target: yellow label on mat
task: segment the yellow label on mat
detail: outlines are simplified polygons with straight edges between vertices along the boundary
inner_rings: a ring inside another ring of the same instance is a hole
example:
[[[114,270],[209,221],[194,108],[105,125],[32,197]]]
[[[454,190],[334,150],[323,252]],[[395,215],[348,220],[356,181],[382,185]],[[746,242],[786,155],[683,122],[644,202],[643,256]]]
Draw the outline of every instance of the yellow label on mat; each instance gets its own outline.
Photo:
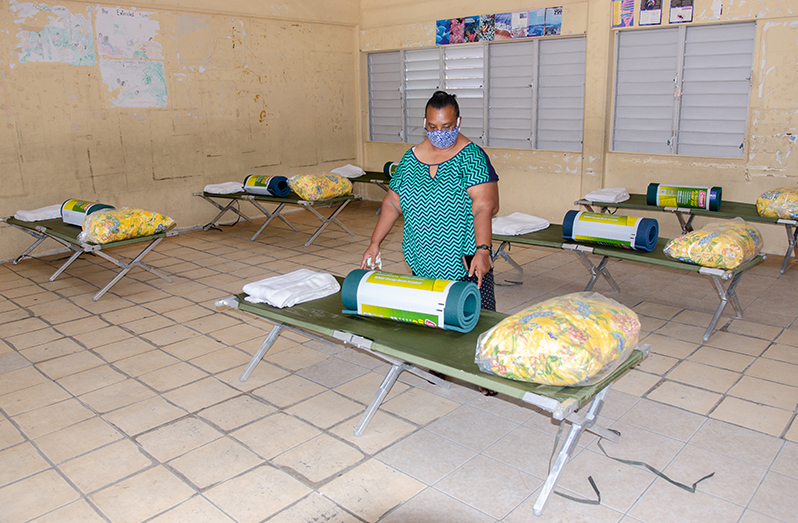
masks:
[[[85,201],[73,199],[74,200],[68,200],[64,205],[65,210],[73,211],[82,213],[86,213],[87,207],[88,207],[94,204],[94,202]]]

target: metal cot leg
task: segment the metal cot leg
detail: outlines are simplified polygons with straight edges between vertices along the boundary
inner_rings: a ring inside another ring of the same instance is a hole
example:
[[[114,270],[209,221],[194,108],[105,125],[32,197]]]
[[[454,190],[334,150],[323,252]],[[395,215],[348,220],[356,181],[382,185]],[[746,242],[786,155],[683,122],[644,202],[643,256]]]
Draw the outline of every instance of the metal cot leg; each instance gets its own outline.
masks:
[[[218,203],[210,198],[201,193],[195,193],[192,195],[201,197],[216,207],[220,210],[219,214],[207,224],[203,226],[203,230],[206,231],[215,226],[217,221],[229,210],[231,210],[247,221],[251,222],[251,219],[239,210],[233,207],[237,199],[231,199],[227,205],[223,207]]]
[[[798,227],[796,227],[791,224],[785,223],[785,225],[788,241],[788,247],[780,270],[780,274],[784,274],[787,268],[793,250],[797,259],[798,257],[798,245],[796,242],[798,235]]]
[[[337,219],[337,215],[346,207],[351,200],[346,199],[342,202],[328,218],[326,218],[314,208],[312,202],[298,202],[323,222],[322,224],[304,245],[308,247],[328,225],[332,222],[336,224],[351,236],[355,236],[356,235]]]
[[[97,301],[114,285],[134,267],[139,266],[160,277],[171,283],[171,279],[148,265],[144,264],[140,260],[144,258],[157,244],[161,242],[163,237],[154,240],[132,260],[128,263],[121,262],[120,260],[114,258],[101,250],[95,250],[89,251],[113,263],[122,269],[110,282],[93,297],[93,301]]]
[[[245,382],[268,350],[274,343],[285,326],[286,325],[277,323],[272,329],[264,341],[259,349],[248,364],[239,378],[239,381]]]
[[[743,273],[739,271],[732,279],[727,288],[724,289],[720,276],[715,275],[711,275],[715,289],[720,299],[720,303],[703,337],[703,341],[708,341],[713,332],[720,317],[728,302],[732,303],[738,318],[743,317],[743,311],[739,303],[735,290],[741,278]]]
[[[252,237],[250,241],[254,241],[275,217],[279,218],[291,228],[294,232],[298,232],[298,229],[284,217],[281,213],[286,204],[283,202],[279,203],[278,207],[271,213],[269,212],[255,200],[251,198],[247,198],[250,202],[264,214],[267,218],[265,222]]]
[[[510,242],[503,241],[493,256],[494,262],[497,257],[501,257],[505,259],[511,266],[522,274],[523,274],[523,269],[518,263],[513,260],[505,248],[510,246]]]
[[[354,430],[354,436],[361,436],[366,427],[369,423],[378,409],[384,399],[402,372],[411,366],[406,363],[403,362],[399,363],[394,363],[382,382],[379,388]]]
[[[598,266],[594,265],[583,250],[577,247],[576,249],[573,249],[578,255],[583,264],[591,274],[591,278],[585,288],[585,292],[590,291],[595,283],[599,276],[603,276],[610,285],[616,292],[620,293],[621,289],[610,273],[606,266],[609,260],[607,256],[603,257]]]
[[[593,399],[584,416],[584,423],[579,423],[573,422],[571,427],[554,464],[549,474],[533,507],[533,511],[536,516],[540,516],[546,503],[548,498],[553,491],[560,475],[565,465],[570,458],[583,432],[590,429],[594,425],[603,405],[603,400],[609,388],[609,386],[598,393]]]

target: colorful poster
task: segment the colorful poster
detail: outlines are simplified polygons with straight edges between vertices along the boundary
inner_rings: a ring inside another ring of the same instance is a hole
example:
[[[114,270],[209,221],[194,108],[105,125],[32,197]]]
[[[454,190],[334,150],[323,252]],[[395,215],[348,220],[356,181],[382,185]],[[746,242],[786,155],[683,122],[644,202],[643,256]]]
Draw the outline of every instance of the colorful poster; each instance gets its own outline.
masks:
[[[546,9],[537,9],[528,11],[528,30],[527,34],[531,37],[536,36],[542,36],[545,34],[546,20]]]
[[[131,60],[100,60],[100,71],[103,82],[108,86],[108,91],[112,93],[111,101],[114,107],[166,107],[167,93],[163,62],[159,61]]]
[[[500,13],[495,15],[495,40],[507,40],[511,39],[512,25],[512,13]]]
[[[633,27],[634,4],[634,0],[613,0],[613,28],[622,27]]]
[[[682,23],[691,22],[693,17],[693,0],[671,0],[670,5],[670,12],[669,23]]]
[[[528,35],[529,24],[528,19],[529,15],[529,11],[516,11],[511,14],[511,36],[513,39],[518,38],[526,38]]]
[[[450,20],[450,32],[449,43],[452,44],[465,43],[464,32],[464,18],[454,18]]]
[[[124,9],[99,6],[96,13],[95,24],[95,31],[99,54],[106,57],[136,59],[163,59],[161,44],[156,40],[160,28],[158,21],[152,18],[154,13]]]
[[[545,29],[544,33],[546,36],[553,35],[561,35],[562,18],[563,12],[562,7],[546,8],[545,21]]]
[[[445,20],[438,20],[436,26],[436,45],[449,45],[450,21],[451,20],[447,19]]]
[[[50,63],[65,63],[71,65],[96,65],[95,49],[92,31],[90,8],[86,6],[85,13],[74,13],[63,6],[49,6],[42,4],[11,2],[8,7],[15,15],[14,21],[17,26],[17,40],[16,45],[19,63],[39,62]]]
[[[641,0],[639,18],[639,26],[653,25],[657,25],[661,24],[662,8],[662,0]]]
[[[495,15],[491,14],[492,15],[480,15],[480,28],[479,41],[493,41],[495,32]]]
[[[478,41],[480,23],[479,16],[473,16],[464,18],[464,38],[465,42],[474,42]]]

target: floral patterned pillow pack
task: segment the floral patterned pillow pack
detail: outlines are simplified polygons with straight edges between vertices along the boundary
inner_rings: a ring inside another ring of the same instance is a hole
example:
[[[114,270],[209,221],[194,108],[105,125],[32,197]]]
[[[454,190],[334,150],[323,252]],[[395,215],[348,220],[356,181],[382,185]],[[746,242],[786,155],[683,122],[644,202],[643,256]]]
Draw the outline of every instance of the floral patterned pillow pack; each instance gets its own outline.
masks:
[[[475,361],[481,371],[510,379],[546,385],[567,386],[583,386],[598,383],[619,366],[637,345],[640,331],[640,323],[636,313],[627,307],[598,293],[581,292],[549,299],[508,317],[478,337]]]
[[[761,251],[763,243],[761,235],[757,229],[740,218],[728,221],[710,224],[697,231],[693,231],[673,239],[666,244],[664,251],[666,256],[682,261],[711,268],[732,269],[751,260]]]
[[[289,185],[292,191],[306,201],[316,201],[329,199],[350,194],[352,190],[352,183],[345,177],[333,174],[325,174],[323,175],[298,175],[289,179]]]
[[[82,231],[78,236],[78,241],[99,244],[106,244],[112,242],[152,235],[164,232],[174,226],[174,220],[160,213],[137,208],[123,208],[94,212],[86,217],[83,222]]]

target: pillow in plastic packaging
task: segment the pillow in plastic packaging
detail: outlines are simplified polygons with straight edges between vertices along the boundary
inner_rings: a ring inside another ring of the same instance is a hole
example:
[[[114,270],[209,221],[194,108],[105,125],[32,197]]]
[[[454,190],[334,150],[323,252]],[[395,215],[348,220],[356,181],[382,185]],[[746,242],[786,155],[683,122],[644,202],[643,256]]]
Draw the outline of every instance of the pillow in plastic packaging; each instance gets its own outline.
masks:
[[[640,331],[640,322],[635,312],[611,299],[597,293],[582,292],[549,299],[508,317],[478,337],[475,361],[481,371],[514,380],[557,386],[583,386],[598,383],[619,366],[637,345]]]
[[[711,268],[732,269],[751,260],[760,253],[763,243],[761,235],[757,229],[740,218],[728,221],[710,224],[697,231],[693,231],[668,241],[664,249],[665,255],[671,258],[686,262]]]
[[[158,212],[134,208],[123,208],[111,210],[94,212],[86,217],[83,222],[82,231],[78,236],[78,241],[99,244],[104,244],[112,242],[152,235],[165,232],[176,224],[173,219]]]
[[[786,219],[798,219],[798,187],[783,187],[767,191],[760,196],[756,202],[757,212],[764,217]]]
[[[298,196],[307,201],[313,201],[329,199],[350,194],[352,190],[352,184],[350,180],[343,176],[332,174],[325,174],[321,175],[298,175],[289,179],[289,186]]]

